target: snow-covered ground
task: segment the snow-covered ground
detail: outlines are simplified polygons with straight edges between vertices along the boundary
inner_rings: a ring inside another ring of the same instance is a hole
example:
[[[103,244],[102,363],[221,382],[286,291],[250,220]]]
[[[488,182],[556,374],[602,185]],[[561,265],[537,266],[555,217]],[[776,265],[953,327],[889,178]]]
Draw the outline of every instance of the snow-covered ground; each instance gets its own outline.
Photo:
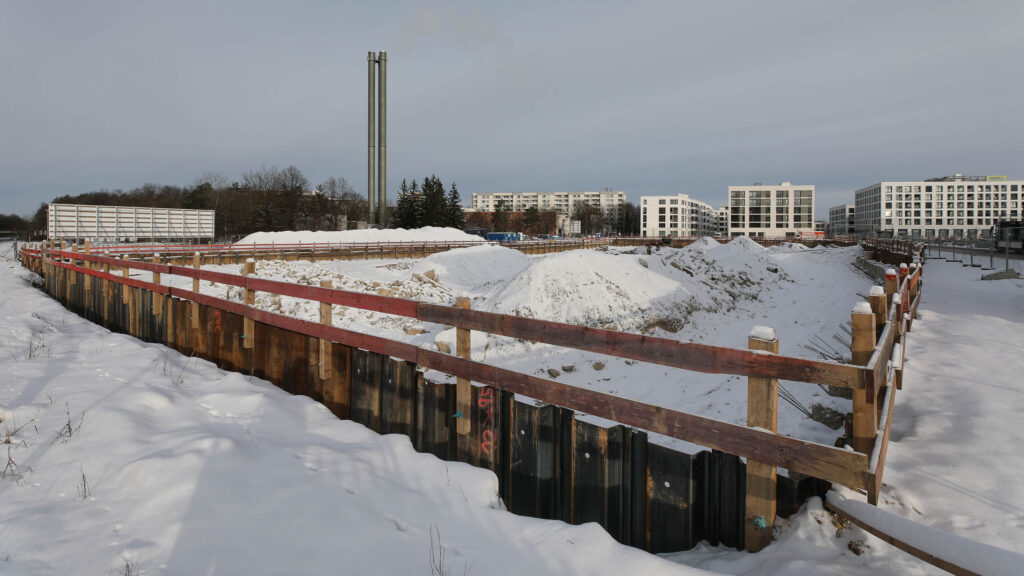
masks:
[[[502,510],[493,473],[415,453],[406,437],[379,436],[354,423],[336,420],[320,404],[164,348],[105,331],[70,313],[29,284],[32,275],[6,259],[0,262],[0,432],[6,442],[0,461],[10,464],[0,482],[0,574],[123,573],[126,565],[138,574],[430,573],[431,531],[445,548],[445,564],[450,573],[487,574],[692,574],[700,569],[729,574],[931,574],[937,571],[853,527],[838,531],[817,499],[777,528],[776,542],[757,555],[706,546],[659,558],[615,543],[600,527],[516,517]],[[979,282],[977,271],[940,261],[926,266],[923,304],[910,341],[904,390],[898,399],[881,507],[918,522],[1024,554],[1024,497],[1015,473],[1024,470],[1024,431],[1014,424],[1024,405],[1019,374],[1024,373],[1024,281]],[[567,306],[542,290],[516,304],[501,298],[505,276],[552,278],[563,272],[597,272],[571,285],[574,313],[598,322],[625,322],[640,312],[662,321],[630,328],[664,334],[666,321],[676,337],[740,347],[754,324],[774,326],[785,354],[811,356],[803,347],[813,333],[829,339],[869,281],[849,266],[856,249],[758,251],[708,246],[719,258],[697,257],[698,250],[577,253],[530,258],[489,251],[478,282],[438,254],[421,262],[385,261],[303,264],[285,269],[263,265],[261,276],[318,279],[323,273],[345,287],[394,290],[420,283],[419,297],[448,303],[458,291],[471,294],[476,308],[525,313],[524,302],[538,318]],[[744,408],[745,381],[727,378],[695,395],[681,372],[624,365],[597,370],[583,357],[562,358],[552,349],[542,351],[546,368],[575,362],[580,368],[559,378],[730,420]],[[378,317],[360,317],[351,309],[334,319],[435,346],[441,327],[414,336]],[[590,289],[614,298],[619,289],[641,289],[644,296],[628,314],[582,305]],[[794,409],[780,407],[786,433],[832,439]],[[523,362],[515,345],[487,341],[488,362]],[[708,294],[685,280],[700,277],[717,287]],[[260,303],[302,313],[301,303]],[[764,284],[748,293],[741,273]],[[791,391],[812,394],[815,387],[792,384]],[[835,401],[820,392],[803,400]]]
[[[355,243],[432,242],[484,242],[480,236],[468,234],[458,229],[450,228],[426,227],[414,230],[394,229],[373,229],[338,231],[299,231],[259,232],[251,234],[235,243],[240,245],[263,244],[272,244]]]
[[[871,280],[852,266],[860,248],[810,250],[798,244],[766,249],[744,237],[724,245],[707,238],[685,248],[611,248],[532,256],[501,246],[483,245],[435,254],[423,259],[304,262],[261,261],[255,266],[258,277],[315,285],[330,279],[335,287],[454,306],[457,295],[469,295],[475,309],[741,348],[755,325],[771,326],[780,338],[782,355],[818,358],[805,345],[825,341],[841,351],[845,348],[833,338],[841,335],[853,304],[868,292]],[[701,374],[475,332],[472,337],[473,359],[540,376],[739,424],[746,424],[746,378]],[[455,329],[379,313],[335,307],[334,325],[433,348],[454,349]],[[780,432],[830,445],[840,433],[784,402],[779,421]],[[849,401],[831,397],[816,385],[783,383],[804,410],[847,412]],[[257,292],[256,307],[311,320],[319,320],[319,305],[304,300]],[[203,282],[202,292],[241,301],[242,289]],[[163,275],[162,282],[190,289],[192,279]],[[697,448],[675,440],[660,438],[656,441],[688,451]],[[240,275],[242,265],[223,265],[208,268]],[[446,374],[429,373],[434,381],[451,380]]]

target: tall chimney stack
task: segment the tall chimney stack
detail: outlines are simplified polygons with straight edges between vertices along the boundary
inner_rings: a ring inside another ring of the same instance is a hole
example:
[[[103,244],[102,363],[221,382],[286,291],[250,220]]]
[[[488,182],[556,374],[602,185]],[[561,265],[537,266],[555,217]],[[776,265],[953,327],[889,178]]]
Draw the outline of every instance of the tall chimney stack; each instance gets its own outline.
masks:
[[[387,177],[387,158],[386,147],[387,125],[386,115],[387,107],[387,53],[382,51],[378,58],[378,129],[377,163],[378,175],[377,180],[378,190],[377,205],[378,211],[377,224],[382,227],[387,226],[387,193],[386,189]]]
[[[375,224],[376,219],[375,201],[376,189],[376,136],[376,90],[375,86],[376,74],[376,56],[374,52],[368,52],[368,153],[367,182],[368,190],[367,194],[368,206],[367,220],[369,225]]]

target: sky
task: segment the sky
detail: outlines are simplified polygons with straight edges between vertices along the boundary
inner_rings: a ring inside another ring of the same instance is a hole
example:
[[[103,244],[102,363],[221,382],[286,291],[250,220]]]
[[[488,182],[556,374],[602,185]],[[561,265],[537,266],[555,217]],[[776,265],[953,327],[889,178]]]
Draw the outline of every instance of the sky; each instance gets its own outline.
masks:
[[[261,167],[296,165],[314,185],[332,176],[345,177],[357,192],[366,192],[367,120],[367,52],[388,52],[388,196],[394,199],[400,181],[436,174],[445,184],[456,182],[467,206],[472,192],[623,190],[634,203],[642,196],[684,193],[717,206],[726,203],[727,186],[788,181],[816,186],[816,216],[827,217],[828,207],[853,201],[853,190],[883,180],[914,180],[959,173],[1024,178],[1024,2],[518,2],[512,3],[295,1],[139,2],[135,1],[39,2],[0,0],[0,213],[28,214],[56,196],[105,189],[130,189],[148,182],[184,186],[211,172],[233,181]]]

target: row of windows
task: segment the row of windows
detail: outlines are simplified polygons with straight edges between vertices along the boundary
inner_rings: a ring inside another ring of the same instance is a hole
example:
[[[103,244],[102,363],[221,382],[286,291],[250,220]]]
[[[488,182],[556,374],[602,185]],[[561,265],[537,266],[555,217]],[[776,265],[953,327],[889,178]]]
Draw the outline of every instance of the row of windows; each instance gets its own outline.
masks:
[[[885,186],[885,193],[891,193],[894,191],[898,193],[903,192],[909,192],[920,193],[924,188],[924,192],[972,192],[976,191],[981,192],[1004,192],[1009,191],[1014,192],[1019,191],[1020,187],[1018,184],[951,184],[949,185],[909,185]]]
[[[942,226],[946,225],[951,226],[955,225],[960,226],[993,226],[999,222],[998,218],[929,218],[886,218],[884,221],[886,226]]]

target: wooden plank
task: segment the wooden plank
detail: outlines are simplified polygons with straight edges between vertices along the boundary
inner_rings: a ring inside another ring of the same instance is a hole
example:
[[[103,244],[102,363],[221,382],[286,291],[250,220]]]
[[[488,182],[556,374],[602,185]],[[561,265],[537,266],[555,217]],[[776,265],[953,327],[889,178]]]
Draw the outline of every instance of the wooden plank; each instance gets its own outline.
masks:
[[[853,395],[853,449],[860,453],[869,454],[871,450],[877,428],[877,419],[875,395],[877,391],[873,390],[855,391]],[[851,345],[852,361],[856,364],[867,364],[875,350],[875,317],[867,303],[858,303],[851,315],[851,326],[852,330]]]
[[[470,380],[458,376],[457,381],[456,406],[456,428],[457,434],[462,435],[468,434],[472,428],[472,423],[470,419],[470,414],[472,410],[472,388]],[[471,331],[461,328],[456,328],[456,354],[461,358],[469,359],[471,355]],[[460,309],[470,309],[470,301],[469,297],[458,297],[455,306]]]
[[[876,440],[868,470],[866,474],[866,481],[868,493],[868,502],[873,505],[877,505],[881,489],[886,457],[893,417],[896,388],[891,386],[885,389],[885,396],[883,402],[884,412],[881,431]]]
[[[776,466],[751,460],[746,467],[745,524],[744,549],[755,553],[764,548],[771,542],[776,514]],[[773,378],[748,377],[747,425],[777,432],[778,406],[778,380]],[[749,349],[775,354],[779,352],[779,341],[773,334],[755,330],[748,339]]]
[[[913,556],[956,576],[983,576],[983,575],[957,565],[928,553],[908,543],[898,539],[890,535],[831,504],[826,499],[825,507],[845,520],[855,524],[874,536],[895,547]]]
[[[322,338],[318,339],[319,345],[319,378],[323,381],[327,381],[331,379],[332,375],[332,360],[333,356],[330,341]],[[328,326],[333,325],[333,308],[331,304],[327,303],[320,303],[320,323]],[[327,288],[331,288],[333,284],[332,280],[321,281],[321,287]]]
[[[768,377],[801,382],[811,382],[855,389],[865,389],[868,377],[863,367],[780,356],[764,356],[747,351],[587,327],[491,313],[477,310],[464,310],[420,302],[416,317],[422,321],[454,326],[537,342],[545,343],[700,372]]]
[[[246,314],[243,326],[243,348],[248,349],[253,347],[254,331],[254,319]],[[253,290],[247,288],[244,292],[244,304],[249,307],[253,306],[255,302],[255,294]],[[253,275],[255,268],[255,263],[249,259],[244,265],[244,273],[247,277]],[[198,279],[194,282],[198,285]]]

